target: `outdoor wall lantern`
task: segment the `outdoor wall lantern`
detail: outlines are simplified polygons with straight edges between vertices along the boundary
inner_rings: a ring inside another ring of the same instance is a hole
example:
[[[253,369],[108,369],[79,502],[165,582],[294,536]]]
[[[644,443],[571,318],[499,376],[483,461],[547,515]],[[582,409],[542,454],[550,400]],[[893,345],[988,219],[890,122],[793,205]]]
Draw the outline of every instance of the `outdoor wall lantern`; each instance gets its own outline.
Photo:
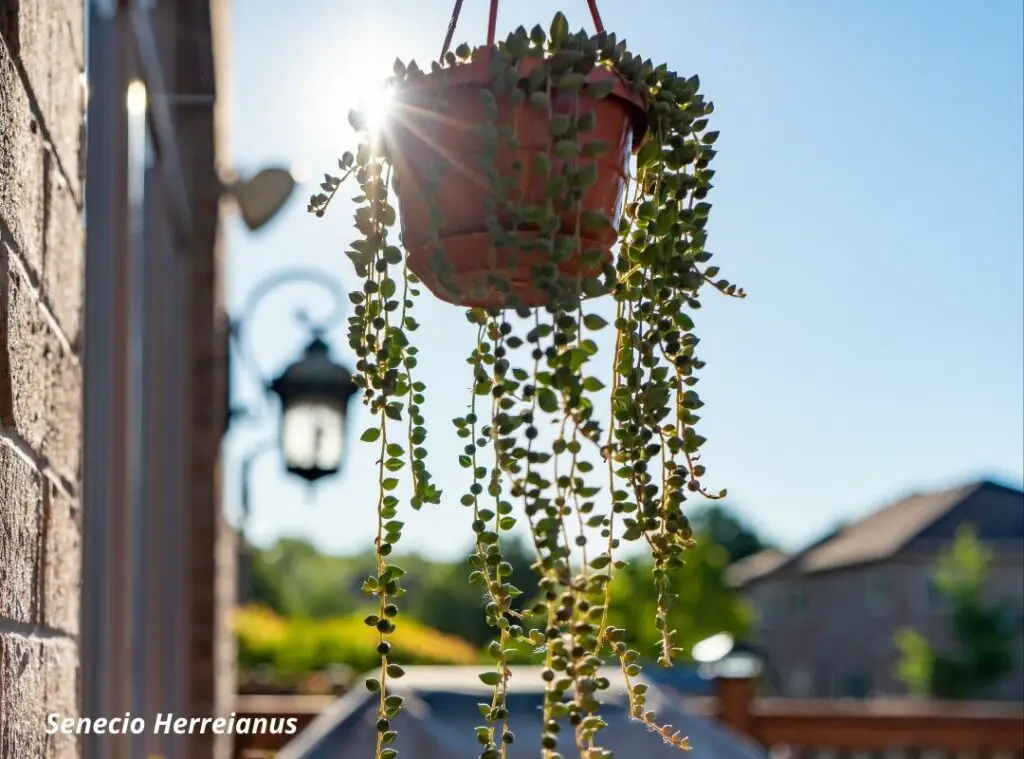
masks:
[[[260,282],[250,293],[241,317],[230,322],[228,351],[229,369],[232,354],[256,381],[263,392],[280,400],[281,412],[274,446],[268,439],[251,451],[243,460],[243,515],[247,516],[249,495],[247,484],[253,459],[276,446],[280,452],[286,471],[311,484],[340,471],[344,462],[349,404],[358,391],[349,370],[332,358],[330,346],[325,337],[341,319],[346,294],[340,282],[316,270],[288,269]],[[328,292],[332,299],[332,310],[324,318],[315,321],[303,310],[295,315],[300,325],[305,328],[308,341],[300,356],[272,380],[260,369],[252,351],[250,323],[256,308],[266,296],[286,286],[299,284],[314,285]],[[252,420],[271,408],[268,404],[240,407],[231,405],[232,389],[228,387],[229,405],[228,425],[241,417]]]
[[[280,448],[287,471],[310,482],[337,473],[342,466],[347,428],[347,411],[349,403],[358,390],[347,369],[330,358],[330,347],[318,334],[306,347],[303,357],[290,366],[270,384],[270,389],[280,398],[282,406],[280,437]]]

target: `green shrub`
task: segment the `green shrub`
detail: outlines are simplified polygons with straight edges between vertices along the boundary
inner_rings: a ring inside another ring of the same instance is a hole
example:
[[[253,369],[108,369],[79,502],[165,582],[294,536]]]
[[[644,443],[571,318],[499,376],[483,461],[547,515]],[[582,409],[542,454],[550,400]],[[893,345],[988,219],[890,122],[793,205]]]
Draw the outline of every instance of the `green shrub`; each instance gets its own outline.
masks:
[[[377,636],[375,630],[364,625],[362,613],[321,620],[285,619],[262,607],[250,606],[236,610],[235,631],[238,644],[239,663],[242,670],[261,665],[271,665],[278,673],[293,676],[324,670],[334,665],[344,665],[358,671],[370,670],[378,664],[380,657],[376,650]],[[479,650],[460,638],[441,633],[411,619],[405,619],[390,639],[392,649],[388,661],[404,664],[475,664],[479,659]]]
[[[283,642],[289,634],[289,623],[272,611],[261,606],[248,606],[235,610],[234,626],[237,643],[239,664],[245,669],[262,665],[272,665]]]

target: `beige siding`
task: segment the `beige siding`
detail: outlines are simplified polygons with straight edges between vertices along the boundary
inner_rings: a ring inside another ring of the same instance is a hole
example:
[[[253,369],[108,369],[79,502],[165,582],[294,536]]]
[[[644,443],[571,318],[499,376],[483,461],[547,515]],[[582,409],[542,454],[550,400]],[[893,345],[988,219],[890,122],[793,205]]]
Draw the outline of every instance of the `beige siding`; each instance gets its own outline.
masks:
[[[851,677],[865,677],[869,695],[895,695],[905,693],[905,688],[892,674],[899,656],[892,639],[901,626],[917,629],[939,647],[952,645],[949,608],[928,592],[928,582],[937,556],[921,556],[824,573],[777,575],[752,582],[745,591],[758,610],[756,638],[769,656],[769,671],[781,696],[834,697],[844,696]],[[989,590],[990,598],[1007,600],[1020,614],[1024,609],[1024,556],[1004,555],[996,561]],[[1007,678],[993,695],[1021,699],[1020,672]],[[808,691],[800,692],[797,681],[809,675]]]

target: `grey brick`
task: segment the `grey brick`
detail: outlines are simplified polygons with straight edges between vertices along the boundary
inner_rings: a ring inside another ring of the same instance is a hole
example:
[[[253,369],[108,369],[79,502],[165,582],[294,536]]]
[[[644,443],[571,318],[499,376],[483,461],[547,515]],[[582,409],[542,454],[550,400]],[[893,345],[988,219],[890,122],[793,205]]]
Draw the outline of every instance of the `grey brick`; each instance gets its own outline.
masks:
[[[76,200],[64,178],[51,164],[45,178],[49,191],[49,202],[46,216],[43,255],[41,288],[44,300],[50,308],[62,330],[72,344],[78,343],[82,326],[84,294],[84,258],[85,232],[81,213]]]
[[[38,275],[42,270],[44,193],[46,185],[44,164],[46,152],[37,125],[32,118],[27,99],[16,69],[5,45],[0,44],[0,136],[0,202],[0,221],[9,231],[31,270]]]
[[[77,195],[80,187],[81,133],[85,101],[83,44],[84,40],[84,4],[79,0],[34,0],[21,3],[17,14],[19,50],[17,55],[28,80],[29,95],[36,103],[46,131]]]
[[[0,221],[8,230],[17,251],[25,262],[33,278],[40,282],[44,298],[70,342],[75,342],[80,329],[84,286],[84,230],[77,196],[61,171],[55,153],[47,148],[38,124],[32,116],[28,97],[6,48],[0,45],[0,132],[4,137],[0,144]]]
[[[44,720],[43,711],[46,698],[46,685],[44,667],[38,642],[15,635],[0,633],[0,680],[4,686],[0,691],[0,711],[6,716],[0,723],[0,756],[11,756],[37,757],[43,756]]]
[[[0,443],[0,618],[26,624],[34,624],[38,618],[41,551],[42,503],[39,474],[29,462],[5,443]]]
[[[79,653],[76,646],[68,641],[54,641],[42,644],[42,655],[45,678],[45,705],[44,716],[53,713],[58,714],[65,718],[77,718],[79,714],[78,704],[79,668]],[[57,734],[44,736],[44,751],[42,755],[47,759],[80,759],[79,745],[80,739],[77,735]]]
[[[42,622],[46,627],[77,636],[79,629],[79,621],[82,563],[81,524],[74,500],[54,483],[48,482],[45,503],[45,556],[42,589]]]
[[[46,714],[53,713],[77,718],[76,698],[78,675],[77,651],[72,641],[58,639],[42,640],[2,632],[0,639],[0,712],[5,717],[0,722],[0,756],[39,759],[73,759],[78,756],[76,736],[46,735]]]
[[[13,427],[32,449],[40,453],[57,473],[70,482],[77,482],[80,467],[82,382],[81,366],[50,324],[8,248],[0,243],[0,423]]]

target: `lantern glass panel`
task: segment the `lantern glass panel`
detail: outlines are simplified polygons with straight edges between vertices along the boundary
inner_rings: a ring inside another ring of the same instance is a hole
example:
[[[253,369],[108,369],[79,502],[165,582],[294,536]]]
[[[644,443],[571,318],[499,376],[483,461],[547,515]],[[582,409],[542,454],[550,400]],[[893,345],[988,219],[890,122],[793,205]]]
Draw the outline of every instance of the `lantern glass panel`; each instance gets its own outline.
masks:
[[[344,450],[345,412],[343,405],[331,399],[319,398],[295,400],[283,409],[281,435],[282,452],[286,466],[289,470],[334,472],[339,470]]]

